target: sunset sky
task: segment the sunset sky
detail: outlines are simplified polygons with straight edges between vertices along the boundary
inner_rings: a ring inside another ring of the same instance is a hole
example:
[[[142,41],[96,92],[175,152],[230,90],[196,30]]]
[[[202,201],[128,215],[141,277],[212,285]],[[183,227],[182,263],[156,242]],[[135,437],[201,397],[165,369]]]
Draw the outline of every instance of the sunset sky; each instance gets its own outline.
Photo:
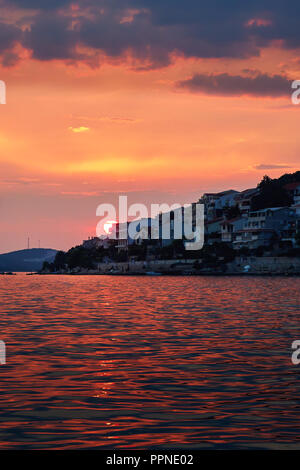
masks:
[[[197,201],[203,192],[230,189],[245,189],[256,185],[265,174],[275,177],[299,169],[300,134],[299,129],[300,106],[291,104],[291,82],[300,78],[300,3],[295,1],[175,0],[0,0],[0,77],[7,85],[7,105],[0,105],[0,252],[26,248],[28,235],[34,248],[41,239],[41,247],[66,249],[95,234],[97,205],[103,202],[115,203],[119,194],[128,194],[130,202],[159,203],[182,203]]]

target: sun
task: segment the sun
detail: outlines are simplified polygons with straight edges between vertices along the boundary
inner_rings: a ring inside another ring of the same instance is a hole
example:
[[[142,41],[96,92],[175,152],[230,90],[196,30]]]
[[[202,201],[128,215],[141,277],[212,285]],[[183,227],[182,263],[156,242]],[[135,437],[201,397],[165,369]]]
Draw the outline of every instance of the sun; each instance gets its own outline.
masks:
[[[111,234],[114,226],[115,225],[118,223],[115,221],[108,221],[104,223],[103,227],[106,234],[109,235]]]

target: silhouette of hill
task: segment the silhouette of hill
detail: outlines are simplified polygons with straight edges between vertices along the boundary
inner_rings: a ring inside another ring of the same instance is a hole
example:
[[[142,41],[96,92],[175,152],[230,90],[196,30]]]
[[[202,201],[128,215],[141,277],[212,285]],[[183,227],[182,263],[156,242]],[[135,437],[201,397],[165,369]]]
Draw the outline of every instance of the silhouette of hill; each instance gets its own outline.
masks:
[[[295,183],[300,182],[300,171],[297,171],[293,173],[286,173],[277,178],[272,179],[272,181],[277,183],[278,185],[278,186],[282,187],[286,185],[291,183]]]
[[[30,249],[21,250],[3,254],[0,255],[0,272],[8,271],[19,272],[25,272],[36,271],[41,269],[44,261],[52,262],[54,260],[57,250],[49,249],[34,248]]]

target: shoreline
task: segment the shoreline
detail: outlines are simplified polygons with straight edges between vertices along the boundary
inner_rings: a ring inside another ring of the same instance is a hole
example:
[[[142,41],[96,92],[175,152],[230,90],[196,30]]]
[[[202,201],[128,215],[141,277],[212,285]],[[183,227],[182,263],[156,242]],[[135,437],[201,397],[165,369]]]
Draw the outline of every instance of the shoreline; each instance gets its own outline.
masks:
[[[97,276],[118,276],[153,277],[169,276],[176,277],[187,277],[202,276],[227,277],[269,277],[300,277],[300,272],[293,273],[257,272],[207,272],[185,273],[175,273],[159,272],[152,274],[143,273],[139,272],[131,272],[127,273],[121,272],[117,272],[111,273],[107,272],[103,273],[99,272],[97,273],[89,272],[67,273],[69,272],[45,273],[41,273],[38,272],[34,273],[28,273],[25,275],[32,276]]]
[[[295,277],[300,276],[300,258],[294,257],[255,257],[236,257],[233,261],[212,265],[208,265],[198,260],[194,259],[185,260],[181,259],[123,262],[98,263],[93,269],[83,268],[78,267],[73,269],[63,268],[52,273],[48,270],[36,272],[37,275],[90,275],[133,276],[239,276],[274,276]]]

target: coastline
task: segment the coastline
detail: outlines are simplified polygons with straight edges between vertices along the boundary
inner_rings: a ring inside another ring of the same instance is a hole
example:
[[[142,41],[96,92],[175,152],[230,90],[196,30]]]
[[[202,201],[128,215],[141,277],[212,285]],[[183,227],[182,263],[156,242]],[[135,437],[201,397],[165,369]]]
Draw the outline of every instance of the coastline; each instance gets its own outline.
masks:
[[[300,258],[276,257],[245,257],[243,258],[236,258],[233,262],[223,263],[213,266],[207,266],[197,260],[184,260],[180,259],[126,262],[118,263],[100,263],[93,269],[76,268],[72,270],[68,269],[62,269],[55,272],[41,271],[32,274],[43,275],[110,275],[133,276],[291,276],[300,276]]]
[[[255,272],[247,273],[239,272],[241,273],[231,272],[222,273],[218,272],[213,272],[209,272],[187,273],[156,273],[152,275],[151,274],[134,272],[128,273],[117,272],[115,273],[98,273],[87,272],[71,273],[67,272],[53,273],[27,273],[27,275],[50,276],[54,275],[75,276],[131,276],[146,277],[165,276],[180,277],[193,276],[197,276],[228,277],[284,277],[300,277],[300,272],[294,273],[263,273]]]

